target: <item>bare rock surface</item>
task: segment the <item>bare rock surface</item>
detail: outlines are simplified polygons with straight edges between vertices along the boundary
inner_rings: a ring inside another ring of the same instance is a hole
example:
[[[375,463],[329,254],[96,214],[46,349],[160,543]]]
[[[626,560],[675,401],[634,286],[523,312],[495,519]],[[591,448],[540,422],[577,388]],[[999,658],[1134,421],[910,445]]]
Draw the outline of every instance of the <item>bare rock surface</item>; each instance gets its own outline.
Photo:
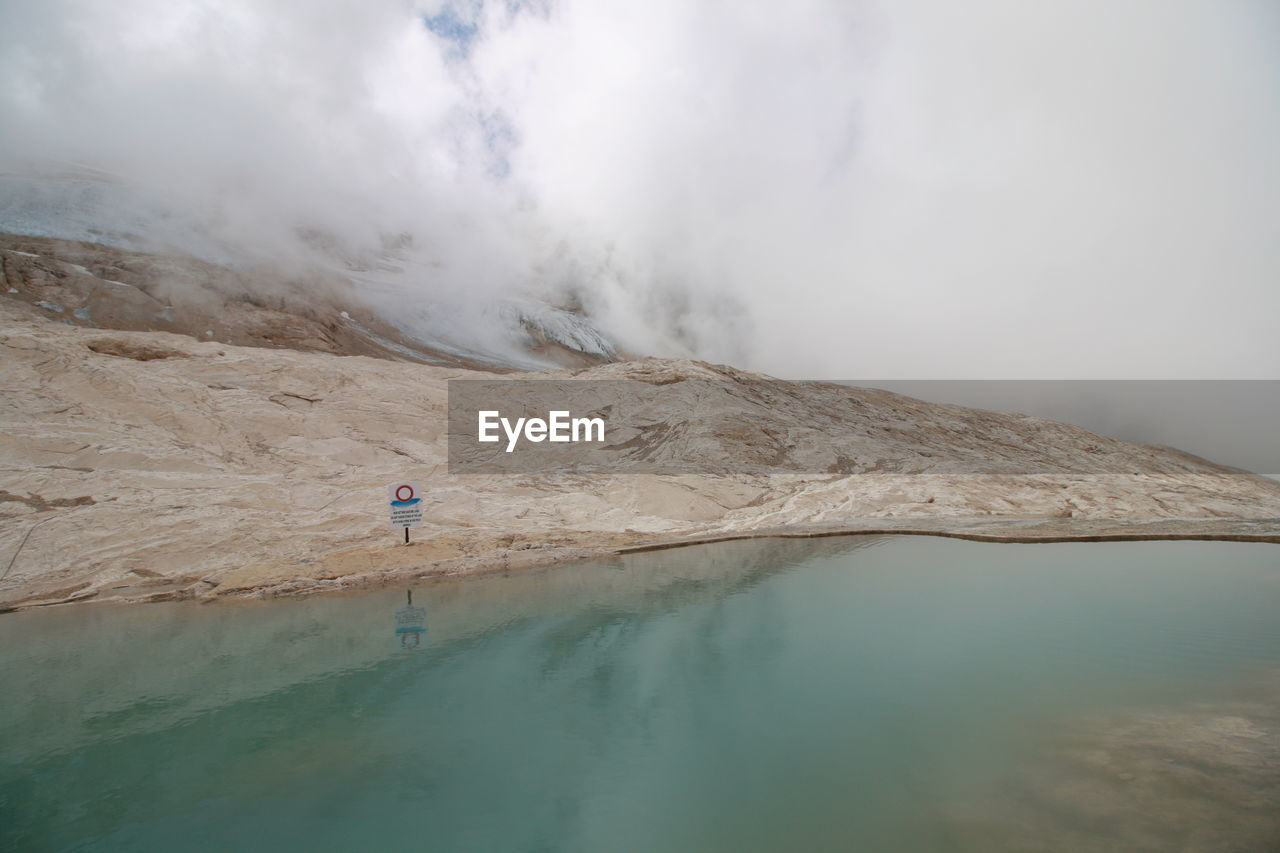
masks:
[[[160,255],[89,243],[0,233],[0,286],[6,296],[36,307],[49,318],[84,327],[129,331],[169,331],[220,343],[347,355],[364,355],[398,361],[457,366],[491,366],[422,344],[383,321],[358,298],[349,280],[336,274],[312,273],[305,276],[273,269],[232,270],[183,255]]]
[[[1076,427],[1035,418],[926,403],[886,392],[817,383],[781,384],[767,377],[691,361],[646,359],[535,375],[550,378],[638,379],[671,388],[636,447],[656,454],[665,436],[684,435],[703,465],[697,474],[449,475],[446,462],[447,380],[496,376],[469,369],[336,353],[344,348],[242,346],[163,331],[125,331],[72,324],[25,291],[0,298],[0,606],[8,608],[81,600],[143,600],[319,591],[392,578],[542,564],[595,554],[718,538],[874,531],[927,533],[1019,541],[1083,538],[1227,538],[1280,542],[1280,483],[1171,450],[1113,441]],[[399,479],[426,484],[425,525],[406,548],[386,523],[385,485]],[[733,392],[701,400],[694,418],[679,391],[691,379],[719,380]],[[758,471],[743,472],[743,458],[760,461]],[[123,274],[96,267],[94,278]]]

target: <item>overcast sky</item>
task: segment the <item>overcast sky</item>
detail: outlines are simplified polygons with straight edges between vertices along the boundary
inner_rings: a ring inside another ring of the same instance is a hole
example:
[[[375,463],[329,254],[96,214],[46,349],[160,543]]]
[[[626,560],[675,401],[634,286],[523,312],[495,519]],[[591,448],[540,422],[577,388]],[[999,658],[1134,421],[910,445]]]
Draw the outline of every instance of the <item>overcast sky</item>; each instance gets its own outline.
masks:
[[[881,0],[805,0],[784,4],[684,0],[519,2],[68,0],[0,4],[0,167],[65,161],[101,169],[187,213],[222,240],[281,258],[299,252],[298,228],[332,235],[351,251],[380,245],[383,234],[412,233],[416,264],[397,286],[418,303],[479,301],[526,291],[581,305],[624,346],[644,354],[693,355],[786,376],[916,378],[1278,378],[1280,370],[1280,5],[1270,0]]]

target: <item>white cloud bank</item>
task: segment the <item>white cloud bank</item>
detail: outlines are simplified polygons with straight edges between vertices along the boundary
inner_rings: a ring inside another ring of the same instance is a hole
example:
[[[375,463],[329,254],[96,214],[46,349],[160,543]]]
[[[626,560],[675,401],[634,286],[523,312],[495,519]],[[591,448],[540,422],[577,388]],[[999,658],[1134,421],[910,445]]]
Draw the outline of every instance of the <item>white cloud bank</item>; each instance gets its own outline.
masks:
[[[280,260],[302,257],[298,232],[330,234],[350,255],[382,246],[387,235],[413,235],[406,271],[381,284],[429,313],[446,304],[462,324],[496,299],[529,291],[580,304],[628,350],[700,356],[784,375],[842,377],[1276,377],[1280,361],[1280,8],[1267,0],[1016,0],[751,3],[683,0],[417,4],[393,0],[277,1],[46,0],[0,7],[0,158],[11,172],[26,163],[70,162],[104,170],[188,216],[221,241]]]

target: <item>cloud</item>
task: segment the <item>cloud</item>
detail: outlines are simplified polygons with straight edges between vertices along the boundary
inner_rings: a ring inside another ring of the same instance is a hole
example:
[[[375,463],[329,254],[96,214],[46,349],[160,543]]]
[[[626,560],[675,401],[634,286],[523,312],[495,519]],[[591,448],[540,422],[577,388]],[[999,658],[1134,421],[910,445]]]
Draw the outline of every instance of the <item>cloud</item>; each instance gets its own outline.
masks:
[[[483,338],[494,301],[528,294],[582,307],[627,350],[702,357],[794,376],[1271,377],[1279,360],[1269,323],[1279,307],[1280,219],[1278,11],[1262,0],[1039,3],[981,0],[961,6],[928,0],[853,3],[806,0],[792,4],[567,2],[187,2],[52,0],[0,12],[0,155],[8,162],[63,160],[104,170],[189,218],[221,243],[264,256],[313,262],[317,233],[347,257],[374,254],[397,238],[402,270],[365,273],[365,287],[409,322]]]

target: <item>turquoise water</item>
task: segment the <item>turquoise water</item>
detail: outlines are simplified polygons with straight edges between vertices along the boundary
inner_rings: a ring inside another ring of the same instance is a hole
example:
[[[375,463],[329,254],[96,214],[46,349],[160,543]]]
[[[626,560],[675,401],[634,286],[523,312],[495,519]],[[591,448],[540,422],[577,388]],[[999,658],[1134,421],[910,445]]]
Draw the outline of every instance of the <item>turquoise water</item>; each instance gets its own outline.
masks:
[[[1012,781],[1035,776],[1056,738],[1102,716],[1232,702],[1280,669],[1280,546],[1227,543],[1121,543],[994,545],[923,537],[847,538],[822,540],[733,542],[522,573],[416,585],[413,602],[425,609],[425,633],[404,633],[406,589],[273,602],[52,608],[0,616],[0,848],[13,850],[882,851],[1015,850],[1028,832],[1052,836],[1068,818],[1003,812]],[[1100,840],[1126,830],[1088,825]]]

